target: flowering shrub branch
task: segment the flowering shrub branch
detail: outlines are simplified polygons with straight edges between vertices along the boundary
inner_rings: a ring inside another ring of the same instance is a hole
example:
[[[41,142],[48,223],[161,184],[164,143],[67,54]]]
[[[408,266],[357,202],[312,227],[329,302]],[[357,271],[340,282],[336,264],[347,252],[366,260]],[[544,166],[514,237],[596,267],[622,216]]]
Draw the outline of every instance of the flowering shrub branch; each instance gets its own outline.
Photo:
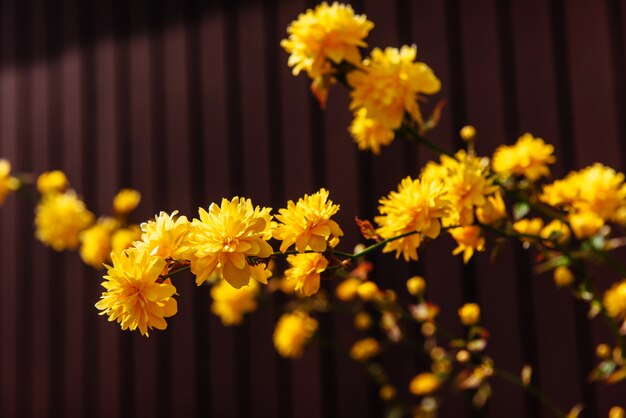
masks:
[[[349,89],[354,120],[348,129],[359,149],[377,154],[400,136],[439,153],[439,161],[430,161],[416,178],[404,177],[393,191],[379,200],[378,215],[372,221],[356,219],[365,241],[375,241],[349,252],[337,250],[343,231],[333,217],[340,209],[326,189],[305,195],[278,210],[253,205],[249,198],[235,197],[198,209],[198,217],[190,220],[183,214],[162,212],[138,226],[127,221],[140,200],[139,191],[123,190],[113,199],[113,215],[97,218],[70,188],[63,172],[43,173],[36,182],[41,196],[35,219],[37,239],[57,251],[78,249],[86,264],[107,270],[98,309],[123,329],[138,330],[147,337],[152,329],[166,329],[166,319],[177,314],[176,287],[171,279],[190,271],[199,285],[211,285],[212,310],[226,326],[237,325],[258,308],[258,302],[279,291],[290,296],[272,336],[279,355],[296,359],[316,336],[318,312],[348,313],[354,317],[354,325],[366,335],[343,352],[361,364],[380,389],[380,398],[388,403],[387,417],[434,417],[439,406],[438,394],[444,385],[469,393],[474,407],[482,409],[491,395],[490,378],[497,377],[522,388],[558,417],[577,417],[583,408],[574,405],[567,414],[531,383],[532,366],[523,366],[520,376],[498,369],[487,352],[489,333],[480,322],[480,306],[471,302],[459,308],[458,315],[468,334],[458,338],[437,323],[440,308],[427,297],[426,279],[417,276],[406,279],[406,289],[381,289],[371,277],[373,265],[365,259],[374,252],[391,253],[407,262],[416,261],[424,244],[447,232],[457,244],[452,255],[461,255],[465,263],[495,241],[494,254],[503,240],[513,240],[538,253],[537,272],[553,271],[555,283],[589,304],[589,319],[601,314],[616,340],[597,347],[598,363],[590,378],[616,384],[626,381],[626,278],[616,282],[602,295],[587,270],[586,262],[605,266],[625,278],[626,267],[610,253],[626,244],[626,237],[613,236],[626,224],[626,185],[623,174],[598,163],[549,183],[540,183],[550,176],[549,166],[555,162],[554,147],[526,132],[514,145],[498,147],[491,158],[478,156],[475,151],[476,129],[467,125],[459,133],[467,148],[450,152],[425,137],[437,125],[444,105],[441,101],[427,118],[422,107],[427,97],[438,93],[442,85],[430,66],[417,60],[416,46],[372,50],[368,57],[362,57],[372,23],[347,5],[323,3],[299,16],[287,29],[289,37],[280,43],[290,55],[288,62],[295,76],[303,71],[312,79],[311,90],[324,108],[331,87],[339,83]],[[407,382],[391,382],[378,359],[387,347],[400,343],[425,355],[431,366]],[[10,163],[0,159],[0,204],[9,193],[28,183],[10,175]],[[401,400],[397,385],[407,388],[413,397]],[[407,291],[413,302],[401,304],[397,293]],[[608,415],[613,418],[625,416],[622,407],[616,406]],[[409,323],[420,327],[419,337],[408,331]],[[330,286],[321,286],[321,279],[330,279]]]

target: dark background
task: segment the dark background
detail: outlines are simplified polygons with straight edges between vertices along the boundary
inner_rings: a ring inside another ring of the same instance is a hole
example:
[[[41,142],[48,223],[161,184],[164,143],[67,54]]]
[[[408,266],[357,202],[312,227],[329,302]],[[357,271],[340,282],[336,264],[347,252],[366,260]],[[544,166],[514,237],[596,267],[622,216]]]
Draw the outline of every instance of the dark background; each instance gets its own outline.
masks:
[[[350,118],[347,93],[340,86],[332,90],[326,113],[321,111],[309,94],[307,77],[293,78],[279,43],[289,22],[315,3],[307,1],[239,1],[205,2],[145,1],[13,0],[0,3],[0,153],[21,173],[63,168],[92,211],[109,214],[112,195],[123,185],[138,188],[144,196],[135,220],[149,219],[159,210],[179,210],[193,218],[197,209],[223,197],[245,195],[259,205],[281,207],[285,201],[327,186],[341,209],[338,219],[347,235],[342,245],[349,250],[358,238],[352,216],[373,217],[378,198],[393,189],[404,175],[415,175],[433,153],[398,140],[377,158],[358,152],[346,131]],[[33,201],[10,197],[0,213],[0,417],[71,417],[381,417],[376,391],[359,368],[327,348],[310,347],[303,359],[292,363],[277,359],[270,340],[276,314],[258,312],[243,328],[224,328],[209,312],[208,288],[196,289],[190,276],[178,278],[179,313],[170,320],[167,332],[155,332],[147,339],[107,322],[93,306],[101,294],[100,274],[82,265],[77,254],[56,254],[33,240]],[[478,151],[489,155],[498,144],[510,143],[527,130],[557,146],[556,176],[599,160],[622,171],[626,162],[625,47],[626,4],[621,0],[414,0],[362,0],[351,2],[377,25],[368,39],[372,47],[416,43],[420,56],[442,80],[443,89],[429,104],[445,98],[448,104],[433,139],[448,149],[458,146],[456,131],[467,122],[478,127]],[[525,362],[535,366],[534,382],[566,411],[580,400],[588,406],[586,416],[605,416],[611,404],[626,399],[625,386],[586,385],[596,343],[609,340],[601,321],[587,322],[584,309],[565,291],[556,290],[549,275],[533,276],[530,255],[512,245],[492,266],[484,254],[467,267],[449,254],[454,245],[445,236],[425,250],[419,264],[394,263],[391,256],[377,256],[374,278],[383,286],[400,288],[408,276],[419,272],[428,278],[429,296],[442,306],[441,323],[460,334],[455,311],[465,300],[481,302],[485,325],[493,332],[489,350],[499,367],[517,373]],[[486,411],[489,417],[548,417],[516,388],[494,381],[494,397]],[[399,348],[381,357],[399,386],[404,388],[425,362]],[[322,336],[334,336],[347,345],[358,337],[348,318],[322,318]],[[464,395],[445,395],[442,417],[471,417]],[[598,274],[599,287],[606,288],[617,277]]]

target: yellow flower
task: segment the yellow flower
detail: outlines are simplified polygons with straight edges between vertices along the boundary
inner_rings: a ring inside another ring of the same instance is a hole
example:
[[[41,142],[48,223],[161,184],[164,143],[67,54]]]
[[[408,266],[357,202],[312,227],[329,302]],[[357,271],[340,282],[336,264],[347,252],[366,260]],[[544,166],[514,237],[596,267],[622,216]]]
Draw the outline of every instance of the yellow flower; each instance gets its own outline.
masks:
[[[36,228],[36,236],[38,240],[58,251],[77,248],[80,242],[79,237],[80,232],[92,224],[94,219],[94,215],[86,209],[85,204],[78,198],[73,190],[69,190],[64,193],[51,193],[44,195],[42,199],[36,208],[35,224]]]
[[[44,194],[52,192],[63,192],[68,188],[69,182],[64,172],[57,170],[53,170],[55,171],[45,172],[40,175],[37,180],[37,188],[40,193]]]
[[[494,195],[487,197],[487,200],[483,206],[476,208],[476,216],[481,223],[486,224],[491,224],[507,217],[506,208],[501,192],[497,191]]]
[[[421,396],[430,394],[434,392],[438,389],[441,384],[440,380],[437,376],[432,373],[420,373],[414,377],[410,383],[409,388],[410,392],[415,395]]]
[[[487,196],[497,192],[497,187],[493,185],[493,180],[489,177],[487,160],[461,150],[452,158],[445,155],[441,156],[441,164],[447,171],[439,173],[445,175],[440,180],[444,183],[446,196],[450,203],[450,210],[444,221],[444,225],[450,226],[470,225],[474,219],[474,209],[487,205]]]
[[[425,291],[426,285],[425,279],[419,276],[414,276],[407,280],[406,285],[408,291],[410,295],[416,296],[420,295]]]
[[[542,192],[539,197],[540,200],[552,206],[561,206],[572,203],[576,198],[578,194],[579,183],[580,177],[578,173],[571,173],[562,180],[557,180],[550,184],[544,185],[542,189]]]
[[[626,412],[623,408],[618,406],[615,406],[610,409],[608,414],[608,418],[625,418],[626,416]]]
[[[613,284],[604,294],[603,303],[609,316],[610,316],[619,320],[626,320],[626,280],[622,280],[621,282]]]
[[[133,245],[133,243],[141,238],[141,228],[137,225],[131,225],[124,228],[117,229],[113,234],[111,238],[111,244],[112,252],[119,253]]]
[[[557,219],[553,220],[540,231],[540,235],[542,238],[549,239],[556,242],[560,244],[564,244],[569,240],[570,236],[570,231],[566,224]]]
[[[552,145],[546,143],[540,138],[535,138],[529,133],[524,133],[513,146],[500,146],[495,152],[493,158],[492,165],[495,172],[504,176],[515,175],[522,175],[531,181],[535,181],[541,177],[551,174],[547,165],[557,161],[553,155],[554,149]]]
[[[473,255],[475,251],[485,251],[485,240],[481,233],[481,228],[477,226],[471,225],[470,226],[460,227],[449,230],[449,232],[458,244],[458,247],[454,249],[452,254],[455,255],[463,253],[463,260],[466,265]]]
[[[466,303],[458,310],[458,314],[460,319],[463,324],[467,326],[474,325],[480,320],[480,308],[478,304],[474,303]]]
[[[521,219],[513,224],[513,229],[520,234],[533,235],[539,235],[543,227],[543,220],[540,218],[535,218],[529,219],[525,218]],[[524,238],[523,240],[528,240]]]
[[[587,238],[596,234],[604,225],[604,220],[594,212],[588,211],[569,214],[568,219],[572,230],[577,238]]]
[[[94,306],[101,311],[100,315],[109,315],[109,321],[117,321],[123,330],[129,329],[134,330],[138,328],[143,336],[148,336],[151,328],[165,329],[167,324],[164,318],[173,316],[177,311],[177,302],[173,297],[177,290],[171,283],[170,278],[161,282],[160,277],[167,262],[159,257],[149,255],[147,251],[139,249],[130,249],[118,254],[113,252],[112,257],[113,266],[107,266],[108,271],[102,286],[107,290],[102,293],[101,300]]]
[[[211,307],[211,311],[220,318],[223,325],[228,326],[241,324],[243,321],[244,314],[254,312],[257,308],[257,303],[256,298],[259,292],[259,286],[256,281],[251,281],[248,286],[244,286],[239,289],[234,288],[224,280],[221,280],[211,288],[211,296],[213,300]]]
[[[336,286],[335,292],[338,299],[345,302],[349,301],[353,299],[357,296],[357,291],[362,281],[358,279],[353,277],[349,277],[344,280]]]
[[[382,125],[390,129],[395,129],[399,128],[404,118],[405,110],[417,123],[422,123],[422,117],[418,104],[419,94],[435,94],[440,90],[441,84],[439,80],[428,66],[421,62],[415,62],[417,51],[415,46],[404,46],[400,49],[387,47],[384,51],[376,47],[372,52],[370,58],[363,61],[363,69],[350,72],[347,77],[348,83],[354,88],[351,92],[351,110],[356,110],[362,107],[366,109],[368,117],[377,121]]]
[[[369,337],[355,342],[352,346],[350,350],[350,355],[352,359],[363,362],[379,354],[381,349],[379,344],[377,340],[373,338]]]
[[[623,173],[616,173],[613,169],[597,163],[592,166],[586,168],[580,171],[580,177],[578,183],[578,195],[572,204],[578,211],[590,211],[596,214],[604,220],[609,220],[613,218],[619,207],[626,205],[626,186]]]
[[[4,159],[0,159],[0,205],[3,204],[6,198],[9,193],[18,189],[20,185],[20,183],[18,179],[10,175],[11,167],[10,162]]]
[[[296,312],[284,314],[278,320],[273,336],[273,342],[278,352],[282,357],[293,358],[299,358],[302,354],[305,345],[311,338],[317,329],[318,325],[317,321],[304,312],[296,311]]]
[[[553,275],[553,279],[557,287],[565,287],[571,285],[574,281],[574,276],[572,272],[567,267],[563,266],[559,266],[554,270]]]
[[[374,282],[370,281],[366,281],[360,283],[357,289],[357,293],[361,300],[366,301],[370,301],[374,299],[380,295],[379,287]]]
[[[117,222],[111,218],[102,218],[95,224],[81,232],[79,236],[81,242],[80,255],[85,263],[97,269],[102,268],[104,263],[109,261],[110,254],[112,250],[111,236],[113,231],[118,227]]]
[[[299,199],[297,204],[290,200],[286,209],[280,209],[276,219],[281,222],[274,231],[274,238],[282,241],[279,251],[284,252],[295,243],[296,250],[301,253],[309,249],[318,252],[325,252],[328,240],[342,236],[343,233],[338,224],[329,218],[339,211],[339,206],[328,200],[329,192],[323,188],[311,195],[306,195]]]
[[[177,216],[178,211],[175,211],[170,215],[165,212],[160,212],[158,216],[155,216],[155,220],[142,223],[140,226],[142,233],[141,240],[134,243],[135,247],[144,249],[150,253],[150,255],[155,255],[165,259],[169,258],[176,259],[184,258],[183,253],[186,249],[184,242],[189,230],[189,220],[184,216]]]
[[[359,48],[368,46],[364,40],[374,25],[363,15],[355,15],[351,6],[335,2],[330,6],[324,1],[313,10],[309,9],[289,25],[287,29],[290,38],[281,41],[281,46],[290,54],[288,65],[293,68],[293,74],[297,75],[304,70],[313,81],[313,87],[319,96],[325,97],[329,86],[332,82],[327,79],[335,73],[332,63],[339,64],[344,60],[358,67],[361,61],[361,56]]]
[[[474,140],[472,139],[474,139],[476,135],[476,131],[475,127],[470,125],[466,125],[459,131],[459,135],[463,141],[469,142]]]
[[[383,125],[376,120],[367,117],[367,111],[364,107],[357,110],[350,126],[349,131],[357,145],[359,149],[364,151],[369,150],[375,155],[379,155],[381,146],[387,146],[393,141],[395,134],[393,130]]]
[[[126,188],[119,191],[114,198],[113,203],[113,208],[115,213],[122,214],[127,214],[133,211],[138,205],[141,199],[141,195],[140,192],[134,189],[130,189]]]
[[[406,261],[417,260],[417,249],[420,245],[423,237],[435,238],[439,235],[441,226],[440,219],[444,215],[448,204],[444,197],[444,191],[443,184],[438,181],[422,181],[405,177],[398,186],[398,191],[393,191],[386,197],[381,198],[379,209],[381,215],[374,218],[379,227],[375,230],[381,237],[385,239],[412,232],[418,233],[388,242],[382,252],[396,251],[396,259],[402,254]]]
[[[396,391],[394,387],[388,384],[386,384],[381,387],[379,391],[379,397],[383,400],[388,401],[396,397]]]
[[[320,253],[302,253],[304,254],[290,255],[286,259],[292,267],[285,271],[286,278],[292,280],[296,281],[295,290],[307,296],[311,296],[319,290],[320,284],[320,274],[328,267],[328,260]]]
[[[208,212],[202,208],[199,209],[200,219],[195,219],[191,222],[186,253],[191,261],[191,270],[196,276],[196,283],[199,285],[215,274],[237,289],[249,284],[251,277],[265,285],[270,274],[264,264],[250,261],[249,257],[264,259],[269,257],[273,250],[266,240],[270,238],[272,231],[270,208],[253,207],[250,199],[235,197],[230,201],[222,198],[221,207],[214,203],[210,205]]]

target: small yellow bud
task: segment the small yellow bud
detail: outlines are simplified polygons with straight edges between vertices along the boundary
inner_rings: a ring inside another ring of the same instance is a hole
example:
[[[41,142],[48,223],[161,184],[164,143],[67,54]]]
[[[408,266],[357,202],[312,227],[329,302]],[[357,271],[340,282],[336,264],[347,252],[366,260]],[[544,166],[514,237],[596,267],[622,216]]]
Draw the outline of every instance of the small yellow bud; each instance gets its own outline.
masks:
[[[373,281],[367,281],[360,284],[357,289],[357,293],[360,298],[364,301],[370,301],[374,299],[378,295],[379,291],[378,286]]]
[[[471,357],[469,352],[466,350],[461,350],[457,353],[456,357],[457,361],[462,364],[467,362],[469,361]]]
[[[114,198],[113,203],[113,208],[115,213],[123,214],[127,214],[133,211],[138,205],[141,199],[141,194],[137,190],[131,189],[121,189]]]
[[[458,314],[462,323],[467,326],[474,325],[480,320],[480,308],[478,304],[474,303],[466,303],[458,310]]]
[[[357,361],[365,361],[379,354],[380,352],[380,346],[377,340],[373,338],[369,337],[355,342],[351,348],[350,353],[351,358]]]
[[[349,301],[355,298],[357,294],[357,290],[362,282],[358,279],[352,277],[346,279],[340,283],[337,287],[335,291],[337,298],[345,302]]]
[[[379,397],[383,400],[387,401],[393,399],[396,395],[396,391],[394,387],[388,384],[386,384],[381,387],[379,391]]]
[[[426,337],[429,337],[435,334],[436,330],[436,327],[434,323],[430,322],[426,322],[421,326],[421,330],[422,334]]]
[[[470,125],[465,125],[459,132],[460,137],[466,142],[473,141],[476,135],[476,128]]]
[[[421,295],[424,291],[426,286],[426,282],[422,277],[418,276],[414,276],[407,280],[406,285],[408,291],[410,295],[416,296]]]
[[[596,354],[598,358],[603,359],[609,358],[611,354],[611,348],[606,344],[599,344],[596,348]]]
[[[37,180],[37,188],[41,194],[46,194],[52,192],[64,192],[67,188],[69,183],[67,177],[62,171],[58,170],[53,170],[55,171],[45,172],[40,175]]]
[[[372,324],[372,320],[370,315],[364,312],[360,312],[355,316],[354,320],[354,324],[357,329],[362,330],[366,330],[370,328]]]
[[[572,284],[574,280],[574,276],[572,272],[568,268],[564,266],[559,266],[554,270],[553,277],[555,283],[557,287],[566,287]]]
[[[420,373],[414,377],[410,383],[409,388],[410,392],[418,396],[431,394],[438,389],[441,384],[440,380],[437,376],[432,373]]]
[[[624,409],[623,408],[618,406],[615,406],[610,409],[608,414],[608,418],[624,418],[626,417],[626,413]]]

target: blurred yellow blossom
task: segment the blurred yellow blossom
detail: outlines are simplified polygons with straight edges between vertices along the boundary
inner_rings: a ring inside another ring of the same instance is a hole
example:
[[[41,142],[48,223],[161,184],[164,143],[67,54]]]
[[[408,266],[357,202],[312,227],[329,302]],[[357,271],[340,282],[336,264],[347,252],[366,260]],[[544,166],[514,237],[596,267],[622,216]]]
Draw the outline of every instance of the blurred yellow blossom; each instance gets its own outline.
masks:
[[[588,238],[596,234],[604,225],[604,220],[594,212],[588,211],[579,212],[571,213],[568,217],[569,222],[573,231],[577,238],[583,239],[584,238]]]
[[[374,25],[363,15],[355,15],[351,6],[335,2],[330,6],[324,1],[313,9],[309,9],[289,25],[287,29],[290,38],[281,41],[281,45],[289,55],[288,65],[293,68],[293,74],[297,75],[304,70],[313,81],[313,90],[320,101],[324,105],[328,87],[333,82],[326,79],[336,73],[332,64],[340,64],[343,60],[359,67],[361,60],[360,48],[368,46],[364,40]]]
[[[369,337],[364,339],[356,341],[352,346],[350,350],[350,354],[351,358],[357,361],[366,361],[371,358],[379,354],[381,349],[379,344],[377,340],[371,337]]]
[[[604,294],[603,303],[609,316],[610,316],[619,320],[626,320],[626,279],[612,285]]]
[[[264,263],[250,263],[248,257],[267,258],[272,254],[273,250],[267,240],[272,235],[271,208],[254,207],[250,199],[236,197],[231,200],[222,199],[221,205],[211,204],[208,212],[199,207],[200,218],[192,220],[187,240],[186,256],[191,260],[191,270],[196,276],[196,283],[199,285],[215,274],[226,281],[235,288],[240,288],[248,284],[251,278],[267,285],[267,279],[271,274]]]
[[[101,218],[93,225],[80,233],[80,238],[81,244],[80,251],[80,255],[85,263],[97,269],[103,268],[103,263],[108,262],[112,248],[111,236],[113,232],[118,226],[117,222],[111,218]]]
[[[354,111],[360,108],[367,108],[367,115],[389,129],[396,129],[400,127],[406,111],[415,121],[421,124],[423,120],[418,104],[418,100],[421,94],[435,94],[440,90],[441,84],[439,80],[425,63],[415,62],[417,51],[416,46],[403,46],[399,49],[395,48],[387,48],[383,50],[375,47],[371,53],[371,57],[363,60],[363,69],[350,72],[347,77],[348,82],[352,87],[350,109]]]
[[[80,242],[79,238],[80,232],[90,226],[94,220],[94,216],[85,206],[84,202],[79,199],[73,190],[69,190],[64,193],[49,193],[43,196],[36,209],[35,223],[36,229],[36,236],[38,240],[58,251],[77,248]]]
[[[284,314],[278,320],[273,336],[273,342],[279,354],[284,357],[291,358],[299,358],[302,354],[305,344],[311,339],[318,327],[318,322],[306,313],[301,311],[298,311],[290,313]]]
[[[458,314],[462,324],[467,326],[474,325],[479,322],[480,318],[480,308],[478,304],[474,303],[466,303],[458,310]]]
[[[69,182],[64,172],[57,170],[52,170],[54,171],[45,172],[39,175],[37,181],[37,188],[40,193],[43,194],[54,192],[58,192],[62,193],[68,188]]]
[[[6,197],[9,193],[18,189],[20,185],[20,183],[18,179],[10,175],[11,167],[10,162],[4,159],[0,159],[0,206],[5,202]]]
[[[101,315],[108,315],[110,321],[117,321],[123,330],[129,329],[134,330],[138,328],[143,336],[149,336],[149,329],[156,328],[162,330],[166,328],[167,324],[164,318],[173,316],[177,311],[177,303],[173,296],[177,293],[169,278],[161,282],[160,277],[167,263],[162,258],[150,255],[146,250],[132,248],[119,254],[112,253],[112,266],[107,266],[108,271],[102,286],[107,290],[102,293],[101,300],[94,306],[101,311]]]
[[[626,416],[626,412],[623,407],[615,406],[610,409],[608,414],[608,418],[625,418]]]
[[[406,286],[408,291],[410,295],[416,296],[421,295],[424,291],[426,287],[426,283],[424,279],[420,276],[413,276],[407,280]]]
[[[354,118],[349,128],[349,132],[357,144],[359,149],[364,151],[369,150],[376,155],[380,154],[381,146],[387,146],[394,140],[395,134],[393,130],[385,126],[376,120],[368,117],[366,108],[359,108],[355,113]]]
[[[496,191],[493,195],[487,197],[484,205],[476,208],[476,216],[479,221],[484,224],[491,224],[507,217],[506,207],[500,191]]]
[[[386,384],[381,387],[379,391],[379,397],[383,400],[387,401],[392,399],[395,398],[396,394],[396,390],[395,389],[392,385]]]
[[[571,285],[574,281],[574,276],[570,269],[564,266],[559,266],[554,270],[553,275],[553,279],[557,287],[565,287]]]
[[[339,211],[339,206],[328,199],[330,193],[323,188],[311,195],[306,194],[295,203],[290,200],[286,209],[280,209],[276,219],[280,222],[274,231],[274,238],[282,241],[279,251],[284,252],[295,243],[296,250],[301,253],[308,249],[318,252],[326,251],[328,240],[342,236],[343,232],[337,223],[330,218]]]
[[[459,135],[465,142],[473,141],[476,135],[476,131],[475,127],[470,125],[466,125],[459,131]]]
[[[325,270],[328,265],[328,260],[320,253],[301,253],[303,254],[290,255],[286,258],[291,267],[284,272],[287,279],[296,281],[295,290],[307,296],[315,294],[319,290],[320,284],[320,275]]]
[[[211,307],[211,311],[220,318],[223,325],[228,326],[241,324],[246,313],[254,312],[257,308],[257,303],[256,298],[259,292],[259,286],[256,281],[250,281],[249,286],[244,286],[239,289],[234,288],[224,280],[219,280],[211,289],[211,296],[213,300]]]
[[[554,146],[547,144],[540,138],[536,138],[529,133],[524,133],[513,146],[500,146],[494,153],[492,162],[493,170],[497,173],[505,176],[514,175],[521,175],[534,182],[541,177],[550,175],[548,165],[556,161],[554,154]]]
[[[113,203],[113,208],[115,213],[122,214],[127,214],[133,211],[138,205],[141,199],[141,196],[140,192],[134,189],[125,188],[125,189],[120,190],[114,198]]]
[[[134,242],[141,238],[141,228],[137,225],[130,225],[130,226],[118,229],[114,232],[111,238],[111,247],[113,252],[119,253],[124,250],[132,246]]]
[[[473,255],[475,251],[485,251],[485,240],[482,235],[482,231],[480,227],[473,225],[469,226],[467,226],[450,229],[449,232],[458,244],[457,248],[454,249],[452,254],[455,255],[463,253],[463,260],[466,265]]]
[[[530,235],[534,235],[538,236],[543,228],[543,220],[540,218],[533,218],[529,219],[525,218],[521,219],[513,224],[513,228],[517,233],[521,234]],[[525,237],[521,240],[527,240]]]
[[[441,380],[437,376],[432,373],[425,372],[417,375],[411,380],[409,387],[410,392],[415,395],[421,396],[430,394],[434,392],[439,388],[441,384]]]
[[[375,282],[369,281],[365,281],[360,284],[357,289],[357,293],[361,300],[366,301],[370,301],[374,299],[379,296],[380,292],[378,287]]]
[[[357,296],[357,291],[362,281],[358,279],[353,277],[347,278],[337,285],[335,292],[338,299],[345,302],[349,301],[353,299]]]
[[[539,235],[545,239],[549,239],[556,242],[560,244],[564,244],[569,240],[570,236],[570,231],[566,224],[559,220],[555,219],[545,226],[541,230]]]
[[[372,324],[372,319],[370,315],[368,313],[364,312],[359,312],[356,316],[355,314],[354,323],[355,327],[360,330],[366,330],[370,328]]]
[[[388,196],[380,199],[381,206],[378,207],[381,215],[374,218],[379,227],[375,230],[381,237],[385,239],[413,232],[417,233],[388,242],[382,252],[396,252],[396,259],[402,254],[406,261],[418,259],[417,250],[421,243],[423,235],[433,239],[439,235],[441,227],[440,219],[444,216],[448,203],[444,198],[444,191],[443,184],[438,181],[423,181],[406,177],[400,183],[397,191],[390,192]]]

